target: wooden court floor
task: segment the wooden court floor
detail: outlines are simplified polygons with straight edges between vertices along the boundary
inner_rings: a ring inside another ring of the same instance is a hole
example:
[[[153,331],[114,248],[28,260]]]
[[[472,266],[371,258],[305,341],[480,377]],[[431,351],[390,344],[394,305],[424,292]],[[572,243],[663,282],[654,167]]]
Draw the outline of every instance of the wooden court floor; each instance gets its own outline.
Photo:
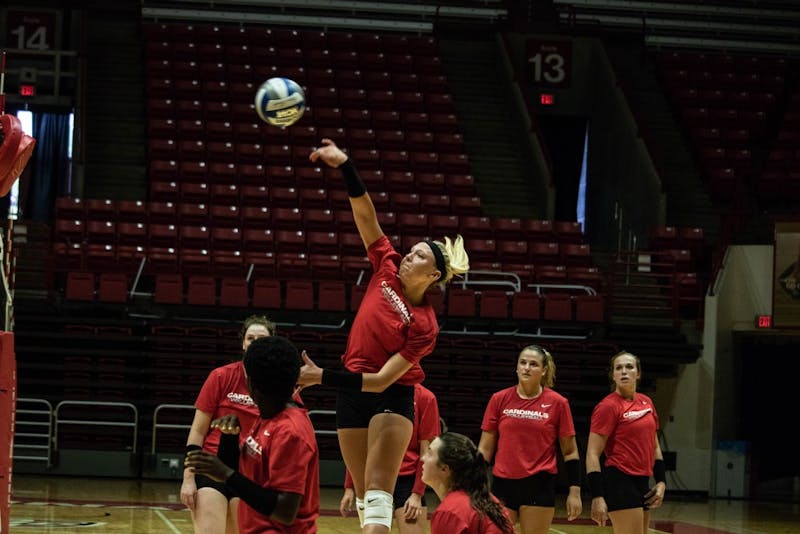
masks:
[[[68,533],[193,534],[189,512],[179,501],[179,482],[172,481],[63,477],[15,474],[12,479],[11,533],[27,534]],[[743,500],[712,499],[701,502],[685,502],[668,499],[664,506],[652,513],[651,533],[695,534],[800,534],[800,503],[761,503]],[[318,523],[320,534],[359,533],[357,521],[354,517],[342,518],[337,514],[341,491],[337,488],[322,488],[322,515]],[[589,501],[584,499],[584,512],[581,518],[571,523],[564,521],[563,498],[559,498],[561,508],[556,510],[556,520],[551,529],[552,534],[611,534],[611,527],[598,528],[589,521]],[[429,512],[435,508],[436,496],[429,492]]]

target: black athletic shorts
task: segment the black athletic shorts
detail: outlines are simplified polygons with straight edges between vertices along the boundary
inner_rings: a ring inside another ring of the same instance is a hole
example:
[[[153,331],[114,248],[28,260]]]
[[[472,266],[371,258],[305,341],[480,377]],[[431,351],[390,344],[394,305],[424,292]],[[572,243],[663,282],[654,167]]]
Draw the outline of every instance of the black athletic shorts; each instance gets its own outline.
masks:
[[[236,496],[231,488],[229,488],[225,483],[217,482],[203,475],[195,474],[195,481],[197,489],[206,488],[206,487],[215,489],[224,496],[229,501]]]
[[[336,420],[337,428],[367,428],[373,415],[381,413],[396,413],[409,419],[413,425],[414,417],[414,390],[413,386],[393,384],[381,393],[371,393],[358,391],[338,390],[336,405]]]
[[[650,490],[649,483],[650,476],[639,476],[626,474],[614,467],[604,467],[602,471],[605,491],[605,499],[609,512],[627,509],[638,508],[646,508],[644,496]]]
[[[516,512],[523,506],[555,507],[555,485],[556,475],[546,472],[540,472],[521,479],[508,479],[494,476],[492,480],[492,492],[506,507]]]
[[[403,507],[413,492],[413,488],[416,477],[415,475],[401,475],[397,477],[393,493],[394,509],[396,510]],[[421,499],[421,505],[426,507],[426,502],[424,492]]]

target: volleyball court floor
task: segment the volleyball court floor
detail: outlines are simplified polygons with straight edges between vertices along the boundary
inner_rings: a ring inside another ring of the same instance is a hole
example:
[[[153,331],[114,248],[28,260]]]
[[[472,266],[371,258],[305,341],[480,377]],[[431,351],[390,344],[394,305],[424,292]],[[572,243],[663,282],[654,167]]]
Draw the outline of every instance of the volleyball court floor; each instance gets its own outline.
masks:
[[[11,533],[26,534],[67,533],[194,534],[189,513],[179,501],[179,481],[63,477],[15,474],[12,479]],[[651,515],[651,534],[800,534],[800,503],[761,503],[744,500],[711,499],[700,502],[686,502],[669,500]],[[356,517],[341,518],[338,512],[341,489],[324,486],[321,493],[321,516],[318,522],[320,534],[359,533]],[[611,534],[611,526],[597,527],[589,520],[590,501],[585,497],[582,517],[572,523],[564,519],[564,497],[559,495],[555,521],[550,531],[554,534]],[[433,511],[438,500],[430,490],[427,495],[429,512]]]

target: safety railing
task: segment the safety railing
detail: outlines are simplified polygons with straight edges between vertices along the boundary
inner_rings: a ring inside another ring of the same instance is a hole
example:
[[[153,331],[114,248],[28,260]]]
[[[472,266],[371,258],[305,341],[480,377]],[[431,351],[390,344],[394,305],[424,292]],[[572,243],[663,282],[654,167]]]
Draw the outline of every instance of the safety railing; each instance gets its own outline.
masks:
[[[132,453],[137,453],[138,425],[138,411],[135,405],[130,403],[87,401],[77,401],[65,400],[57,404],[54,413],[54,433],[53,442],[55,451],[59,450],[59,433],[61,428],[66,425],[127,428],[131,429],[132,435],[130,449]],[[128,411],[132,412],[132,420],[123,420],[120,415]],[[63,411],[67,411],[70,415],[79,414],[79,417],[62,417]],[[117,410],[113,417],[110,416],[109,410]],[[72,410],[78,407],[90,409],[74,411]]]
[[[13,457],[17,460],[44,462],[46,467],[50,468],[52,463],[53,415],[53,409],[51,403],[44,399],[18,397],[16,401],[15,427]]]
[[[191,424],[167,423],[159,422],[159,416],[162,411],[169,410],[189,411],[193,412],[197,409],[193,405],[173,404],[161,404],[154,409],[153,418],[151,453],[156,454],[157,435],[160,430],[184,430],[188,431],[191,427]]]

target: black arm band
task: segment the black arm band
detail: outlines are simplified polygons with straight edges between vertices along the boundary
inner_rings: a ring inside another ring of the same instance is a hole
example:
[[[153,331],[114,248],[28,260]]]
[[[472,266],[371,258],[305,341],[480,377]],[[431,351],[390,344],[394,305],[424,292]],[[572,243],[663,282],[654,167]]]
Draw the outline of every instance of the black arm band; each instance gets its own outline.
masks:
[[[580,465],[579,460],[575,459],[565,461],[565,468],[567,476],[568,484],[570,486],[581,486]]]
[[[366,193],[366,187],[355,166],[349,158],[339,167],[343,174],[346,186],[348,192],[348,196],[354,198],[362,196]]]
[[[196,450],[202,450],[202,446],[193,444],[190,444],[186,445],[185,450],[184,459],[188,456],[189,452]]]
[[[226,465],[234,470],[238,469],[239,457],[240,452],[238,442],[239,437],[238,434],[228,434],[222,433],[220,439],[217,455],[220,460]]]
[[[656,459],[653,466],[653,477],[657,483],[661,482],[666,484],[666,472],[665,463],[663,459]]]
[[[321,384],[324,385],[333,386],[339,389],[344,389],[348,390],[361,391],[363,386],[363,377],[361,373],[354,373],[344,370],[337,370],[323,369]]]
[[[600,497],[604,497],[604,485],[602,473],[598,471],[595,471],[587,473],[587,480],[589,488],[590,493],[592,498]]]
[[[279,492],[273,489],[263,487],[257,484],[237,471],[234,471],[230,477],[226,480],[226,485],[230,488],[244,501],[258,512],[267,517],[271,516],[276,506]]]

